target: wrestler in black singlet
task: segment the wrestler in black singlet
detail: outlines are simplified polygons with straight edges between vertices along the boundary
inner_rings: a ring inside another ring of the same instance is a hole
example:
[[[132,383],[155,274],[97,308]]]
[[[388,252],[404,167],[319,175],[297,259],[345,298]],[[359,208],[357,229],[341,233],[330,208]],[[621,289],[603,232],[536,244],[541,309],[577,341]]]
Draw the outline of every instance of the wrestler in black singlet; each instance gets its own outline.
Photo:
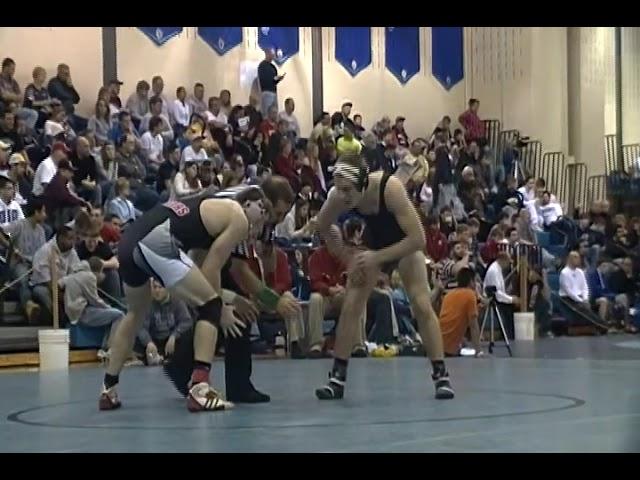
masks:
[[[123,282],[132,287],[142,286],[152,276],[158,280],[165,286],[171,286],[181,279],[194,264],[185,253],[192,249],[209,249],[215,238],[205,229],[200,212],[200,204],[207,199],[233,199],[241,192],[249,188],[259,188],[255,186],[242,186],[213,194],[172,201],[157,205],[128,227],[124,233],[118,251],[118,257],[120,264],[120,272]],[[241,256],[242,251],[236,249],[235,255]]]
[[[387,209],[385,198],[385,189],[391,174],[385,172],[381,178],[379,189],[379,204],[378,213],[372,214],[366,214],[356,209],[359,215],[364,219],[366,226],[363,237],[366,246],[373,250],[380,250],[396,243],[404,239],[407,236],[398,223],[394,214]]]

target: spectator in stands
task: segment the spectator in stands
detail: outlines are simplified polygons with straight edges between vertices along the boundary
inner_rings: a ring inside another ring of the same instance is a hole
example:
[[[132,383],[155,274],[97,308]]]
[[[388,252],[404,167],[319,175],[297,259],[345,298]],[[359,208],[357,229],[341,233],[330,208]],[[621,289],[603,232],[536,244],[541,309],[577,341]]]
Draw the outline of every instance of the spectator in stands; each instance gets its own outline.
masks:
[[[25,151],[25,146],[21,137],[17,132],[15,115],[8,109],[0,112],[0,141],[10,146],[13,153],[22,153],[27,159],[28,157]]]
[[[14,247],[15,258],[12,269],[12,279],[22,278],[19,282],[19,295],[20,303],[30,324],[37,323],[40,313],[40,307],[32,299],[32,293],[29,284],[29,273],[35,252],[46,243],[45,230],[42,225],[46,217],[44,205],[41,199],[33,199],[25,206],[26,218],[2,227],[5,232],[10,234]]]
[[[438,216],[434,215],[430,215],[427,219],[425,232],[426,242],[426,255],[435,262],[440,262],[446,258],[448,254],[448,243],[447,238],[440,230],[440,221]]]
[[[66,159],[70,151],[66,145],[62,142],[55,142],[52,147],[51,155],[41,162],[36,170],[33,183],[33,190],[32,192],[34,196],[42,196],[45,188],[57,172],[59,162],[64,159]]]
[[[478,301],[475,291],[475,274],[470,268],[463,268],[458,271],[456,278],[457,287],[445,294],[439,316],[445,354],[452,356],[458,356],[464,339],[465,333],[469,330],[476,357],[483,356],[480,341],[480,330],[478,322]]]
[[[372,127],[372,131],[380,141],[382,141],[386,132],[388,132],[391,128],[391,121],[389,117],[385,115],[380,121],[376,122],[376,124]]]
[[[294,142],[296,138],[300,138],[300,128],[298,120],[294,113],[295,107],[295,101],[291,98],[286,98],[284,106],[284,111],[280,112],[279,119],[287,120],[287,134],[291,137]]]
[[[505,242],[505,230],[500,225],[496,225],[490,232],[486,243],[480,250],[480,255],[483,262],[487,266],[497,259],[499,249],[499,245]]]
[[[315,222],[310,221],[309,216],[309,200],[299,197],[296,201],[293,208],[289,211],[282,223],[276,225],[275,232],[276,237],[286,239],[290,241],[305,238],[310,238],[314,231]]]
[[[51,97],[59,100],[62,104],[66,113],[69,115],[69,119],[75,129],[79,130],[83,130],[83,125],[77,123],[77,119],[74,115],[75,105],[79,103],[80,98],[73,84],[69,66],[65,64],[59,64],[57,68],[57,75],[50,80],[48,84],[48,90]]]
[[[15,195],[15,199],[21,207],[26,204],[28,199],[31,197],[32,188],[32,184],[26,173],[27,169],[27,163],[25,158],[19,153],[13,153],[9,159],[9,171],[5,174],[14,183],[16,190]]]
[[[458,194],[467,215],[474,213],[483,218],[485,218],[484,200],[485,200],[484,194],[476,179],[473,168],[468,164],[462,171],[461,179],[458,188]]]
[[[440,229],[443,234],[448,238],[451,233],[455,232],[457,225],[456,219],[454,215],[450,206],[444,206],[440,211]]]
[[[310,348],[307,357],[312,358],[320,358],[323,354],[323,319],[328,318],[337,319],[344,299],[346,279],[346,266],[342,265],[340,261],[330,253],[326,245],[322,245],[312,253],[309,259],[309,273],[312,291],[309,302],[308,327],[308,335]]]
[[[435,144],[435,161],[436,171],[434,183],[436,187],[434,193],[434,202],[437,212],[447,206],[452,206],[456,193],[453,174],[453,167],[448,149],[442,135],[436,135]]]
[[[292,143],[288,138],[284,137],[281,140],[281,146],[279,155],[275,163],[274,169],[274,173],[278,174],[288,179],[295,193],[300,190],[300,179],[294,167],[294,161],[292,153]]]
[[[163,127],[163,120],[159,117],[152,117],[149,121],[149,130],[144,133],[141,138],[142,153],[142,157],[146,162],[147,168],[150,173],[156,173],[158,170],[160,165],[164,160],[163,156],[164,146],[164,142],[162,133]]]
[[[624,226],[620,225],[615,227],[615,229],[613,237],[606,241],[604,253],[609,259],[616,259],[623,258],[627,256],[634,256],[629,243],[627,230]]]
[[[478,144],[474,141],[470,141],[464,148],[459,151],[458,159],[456,163],[455,168],[456,175],[460,175],[466,166],[471,166],[475,172],[479,164],[479,151]],[[441,138],[444,139],[444,136]]]
[[[581,260],[578,252],[573,251],[568,254],[566,266],[561,270],[559,281],[559,296],[562,303],[566,308],[568,316],[567,320],[571,326],[578,325],[592,324],[604,331],[608,330],[606,326],[602,324],[600,317],[591,310],[589,291],[588,286],[584,272],[579,267]]]
[[[190,162],[195,162],[200,163],[205,160],[209,158],[207,153],[204,148],[203,143],[205,138],[204,135],[197,135],[192,139],[192,143],[188,146],[182,151],[181,159],[181,163]]]
[[[126,103],[126,109],[131,115],[135,124],[139,125],[143,118],[148,114],[150,109],[149,100],[149,93],[150,87],[147,81],[141,79],[136,86],[136,90],[128,99]]]
[[[119,322],[124,316],[123,312],[108,305],[99,297],[97,285],[102,276],[103,263],[98,257],[93,257],[86,261],[81,261],[72,267],[71,271],[58,280],[58,286],[64,290],[64,311],[72,325],[79,324],[91,327],[98,327],[109,326],[114,332]],[[103,351],[108,351],[109,347],[111,334],[105,336],[102,347]]]
[[[96,102],[95,113],[89,119],[87,127],[88,131],[92,132],[96,139],[96,143],[101,146],[108,141],[109,133],[113,127],[108,104],[104,100],[100,99]]]
[[[122,222],[119,217],[115,214],[108,214],[104,219],[103,225],[100,231],[102,239],[113,249],[117,248],[117,244],[119,243],[121,236]]]
[[[153,300],[142,327],[137,335],[135,351],[142,356],[147,365],[154,362],[148,362],[157,356],[169,357],[174,353],[175,341],[193,326],[193,320],[185,303],[181,300],[173,298],[165,288],[158,282],[151,278],[151,293]]]
[[[273,48],[269,47],[264,50],[265,56],[264,60],[258,65],[258,76],[261,92],[261,112],[268,112],[271,107],[275,105],[278,110],[277,86],[283,79],[285,75],[278,75],[277,69],[273,63],[275,56],[275,52]]]
[[[46,70],[40,66],[36,66],[32,73],[33,83],[29,84],[25,89],[23,105],[25,108],[35,110],[38,114],[38,119],[33,127],[38,129],[42,128],[47,117],[50,113],[51,98],[45,85],[46,77]]]
[[[108,106],[111,118],[117,115],[122,109],[122,104],[121,100],[119,96],[120,92],[120,88],[123,84],[123,82],[117,79],[111,79],[108,84]]]
[[[0,140],[0,171],[5,171],[9,169],[9,157],[11,150],[11,145],[4,141]]]
[[[56,141],[62,141],[68,143],[73,142],[77,136],[69,121],[69,117],[65,111],[61,103],[57,100],[52,100],[52,112],[50,118],[45,121],[44,131],[45,135],[45,141],[47,144],[51,144]],[[87,124],[87,120],[76,117],[76,123],[80,122],[86,126]]]
[[[0,226],[4,229],[8,226],[20,220],[24,219],[24,215],[22,210],[15,198],[15,186],[14,181],[5,176],[0,176]]]
[[[102,193],[102,197],[103,201],[110,199],[112,189],[114,184],[118,177],[118,164],[116,160],[116,152],[114,144],[111,142],[107,142],[102,148],[99,156],[93,157],[96,159],[96,163],[100,180],[99,186]]]
[[[353,105],[351,101],[347,101],[342,104],[340,112],[336,112],[332,117],[331,121],[332,127],[336,136],[339,137],[344,134],[344,130],[345,126],[350,126],[353,133],[355,130],[355,126],[350,116]]]
[[[629,257],[625,257],[620,264],[620,268],[611,273],[609,281],[610,290],[615,294],[615,303],[623,306],[625,330],[629,333],[637,333],[638,330],[631,322],[630,308],[636,308],[640,300],[640,286],[638,276],[634,273],[633,260]]]
[[[208,103],[208,110],[204,113],[208,123],[213,125],[216,128],[225,129],[228,125],[228,118],[226,114],[222,111],[221,106],[221,102],[219,97],[210,97]]]
[[[262,121],[259,127],[259,129],[262,134],[265,145],[269,147],[271,140],[272,135],[278,130],[278,112],[276,107],[272,106],[268,111],[266,117]],[[288,122],[285,120],[283,120],[285,126],[284,130],[285,136],[287,131],[288,126]]]
[[[52,312],[51,281],[51,271],[50,269],[52,254],[55,259],[55,265],[57,269],[57,278],[60,279],[72,272],[74,268],[80,261],[74,248],[75,240],[75,235],[72,227],[68,225],[63,225],[57,229],[55,236],[36,251],[33,257],[33,269],[30,282],[33,286],[33,297],[43,308],[42,314],[45,319],[50,319]]]
[[[465,130],[465,139],[467,143],[471,142],[473,140],[477,141],[479,144],[484,145],[484,136],[485,138],[484,126],[478,115],[478,112],[480,104],[479,100],[473,98],[468,101],[469,109],[459,116],[459,121]]]
[[[114,188],[115,194],[115,198],[108,203],[107,210],[108,213],[117,215],[123,225],[134,221],[137,217],[141,215],[141,212],[134,208],[133,204],[129,199],[130,194],[131,194],[129,181],[125,178],[119,178],[115,184]]]
[[[176,100],[174,100],[171,115],[175,129],[176,137],[180,136],[189,126],[190,122],[190,118],[192,113],[190,105],[187,101],[187,95],[185,87],[181,86],[176,89]]]
[[[426,146],[421,139],[417,139],[412,142],[409,150],[405,152],[398,164],[398,167],[394,175],[402,181],[411,197],[415,197],[418,190],[427,179],[429,167],[426,159],[424,153]]]
[[[308,141],[306,151],[306,156],[309,168],[312,173],[313,177],[314,192],[316,193],[318,198],[326,198],[328,190],[326,181],[319,156],[319,149],[317,144],[309,142]]]
[[[175,135],[168,117],[162,111],[164,104],[162,97],[158,96],[153,96],[150,100],[150,112],[146,114],[141,123],[139,131],[143,133],[149,130],[150,121],[152,117],[159,118],[162,120],[162,124],[161,133],[165,142],[169,143],[173,140]]]
[[[363,123],[362,115],[358,114],[356,114],[353,119],[354,125],[354,131],[355,137],[359,140],[361,140],[363,135],[366,130],[364,127],[362,121]]]
[[[163,93],[164,86],[164,82],[162,76],[157,75],[152,78],[151,91],[151,99],[155,96],[159,97],[162,101],[162,105],[161,109],[159,113],[166,117],[168,120],[170,113],[170,102],[167,97]],[[142,127],[140,131],[143,131]],[[151,110],[151,104],[150,107]]]
[[[119,263],[117,258],[108,243],[104,242],[101,236],[100,230],[97,229],[87,232],[83,235],[80,242],[76,247],[76,251],[80,260],[90,260],[91,257],[97,257],[102,260],[103,272],[102,278],[97,283],[103,291],[112,298],[120,299],[122,296],[120,279],[118,271]]]
[[[0,73],[0,97],[6,109],[13,101],[17,105],[21,105],[23,101],[21,90],[17,82],[14,77],[16,65],[14,60],[10,58],[5,58],[2,63],[2,69]],[[30,108],[25,107],[17,109],[16,115],[26,120],[27,124],[32,130],[35,126],[38,117],[37,112]]]
[[[608,282],[607,275],[612,266],[604,261],[604,259],[599,259],[594,269],[587,270],[585,274],[589,291],[589,296],[592,309],[597,312],[603,324],[610,324],[611,314],[613,303],[615,299],[615,295],[608,287]]]
[[[509,207],[512,214],[524,207],[524,198],[517,188],[517,180],[514,176],[510,176],[506,179],[506,183],[500,186],[494,201],[494,208],[495,212],[499,212],[503,210],[504,207]]]
[[[123,137],[116,157],[118,164],[119,175],[128,179],[131,187],[134,193],[134,204],[143,211],[145,211],[155,205],[159,199],[157,193],[146,187],[145,182],[147,174],[146,168],[138,156],[134,153],[135,147],[135,137],[130,134]]]
[[[109,134],[109,138],[114,144],[118,142],[120,138],[127,134],[132,134],[136,139],[136,145],[141,148],[140,136],[134,124],[132,115],[127,110],[121,110],[117,117],[117,121],[112,122],[112,128]]]
[[[76,144],[75,152],[71,157],[71,161],[75,171],[73,179],[77,195],[96,206],[102,205],[102,193],[100,189],[97,164],[95,159],[91,153],[88,140],[84,137],[78,137]]]
[[[75,168],[67,159],[62,159],[58,164],[58,168],[56,173],[44,189],[43,197],[47,212],[52,225],[56,229],[65,224],[73,219],[78,208],[81,207],[91,208],[90,204],[82,198],[71,192],[69,188],[69,184],[74,177]]]
[[[400,147],[407,148],[409,147],[409,139],[404,127],[405,117],[399,115],[396,119],[395,124],[392,129],[395,135],[396,135],[397,143]]]
[[[362,149],[362,145],[354,136],[354,131],[353,127],[349,124],[345,124],[343,128],[343,136],[338,139],[336,145],[338,156],[349,155],[359,155]]]
[[[224,114],[228,117],[230,113],[232,108],[231,99],[231,95],[230,90],[224,89],[220,91],[219,97],[221,104],[221,109]]]
[[[178,199],[196,194],[202,191],[203,187],[198,177],[198,170],[196,162],[188,161],[183,164],[183,168],[175,175],[174,182],[174,187],[173,191],[176,199]]]
[[[498,309],[503,319],[508,338],[513,340],[514,336],[514,326],[513,321],[514,307],[520,306],[520,300],[517,296],[507,294],[503,272],[507,270],[511,265],[511,257],[507,251],[502,251],[497,254],[496,259],[489,267],[486,273],[483,286],[486,293],[490,294],[489,290],[495,287],[495,297]]]
[[[168,199],[173,189],[173,179],[178,172],[180,167],[180,149],[174,144],[169,146],[167,157],[164,162],[160,166],[158,172],[158,177],[156,183],[157,192],[161,195],[161,199],[165,201]]]
[[[205,89],[203,84],[197,81],[194,86],[193,94],[188,97],[187,102],[189,105],[191,113],[196,113],[204,116],[207,109],[207,103],[205,103],[204,98]]]
[[[456,281],[458,272],[463,268],[473,268],[474,266],[470,261],[471,254],[469,250],[469,245],[467,241],[463,240],[454,241],[448,258],[445,259],[440,262],[441,267],[440,278],[445,290],[449,290],[457,286]]]
[[[451,131],[450,124],[451,126],[451,120],[449,116],[444,116],[440,122],[436,126],[429,140],[428,144],[432,146],[434,144],[435,136],[439,133],[441,133],[444,140],[448,145],[451,145],[453,138]]]
[[[322,142],[322,138],[326,131],[330,131],[331,127],[331,115],[327,112],[323,112],[320,116],[316,121],[313,128],[308,140],[311,143],[313,143],[319,146]],[[330,136],[333,137],[332,133]]]

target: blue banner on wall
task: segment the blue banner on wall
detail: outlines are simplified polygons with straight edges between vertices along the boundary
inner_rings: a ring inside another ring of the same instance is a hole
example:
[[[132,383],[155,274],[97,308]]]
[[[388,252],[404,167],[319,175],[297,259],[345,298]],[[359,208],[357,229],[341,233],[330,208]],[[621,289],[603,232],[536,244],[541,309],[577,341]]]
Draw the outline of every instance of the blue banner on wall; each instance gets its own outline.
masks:
[[[223,55],[235,47],[241,44],[243,40],[243,27],[198,27],[197,33],[202,39],[206,43],[220,55]]]
[[[464,76],[464,56],[463,27],[432,27],[432,73],[437,80],[448,90],[462,80]]]
[[[371,27],[335,27],[335,59],[354,77],[360,72],[370,66],[372,61],[371,38]]]
[[[406,84],[410,79],[420,71],[420,54],[419,27],[385,27],[385,59],[386,67],[402,84]]]
[[[178,35],[183,31],[183,27],[136,27],[140,30],[149,38],[160,47],[162,45],[172,38]]]
[[[275,62],[280,65],[284,63],[291,57],[298,53],[299,49],[299,34],[298,27],[258,27],[258,44],[263,49],[270,48],[274,48],[276,53]]]

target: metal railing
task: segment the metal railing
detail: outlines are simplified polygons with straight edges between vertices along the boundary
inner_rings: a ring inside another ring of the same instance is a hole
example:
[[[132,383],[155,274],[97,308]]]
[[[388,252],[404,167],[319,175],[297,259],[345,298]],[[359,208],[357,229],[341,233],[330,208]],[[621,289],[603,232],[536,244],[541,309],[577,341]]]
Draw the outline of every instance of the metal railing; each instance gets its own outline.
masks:
[[[528,141],[526,145],[518,149],[520,158],[521,164],[524,169],[525,176],[528,175],[536,175],[537,169],[542,157],[542,144],[539,140]]]
[[[576,208],[586,209],[587,166],[583,163],[566,164],[564,178],[564,188],[561,194],[561,201],[567,206],[565,214],[572,218]]]
[[[604,139],[605,145],[605,173],[608,175],[617,170],[618,170],[617,153],[617,149],[616,134],[611,134],[609,135],[605,135]]]
[[[587,185],[587,195],[588,205],[590,205],[595,201],[602,200],[606,200],[608,197],[608,182],[607,175],[596,175],[588,178]]]
[[[560,197],[564,187],[565,161],[565,155],[561,152],[548,152],[543,155],[541,162],[539,163],[535,172],[535,176],[545,179],[548,190]]]

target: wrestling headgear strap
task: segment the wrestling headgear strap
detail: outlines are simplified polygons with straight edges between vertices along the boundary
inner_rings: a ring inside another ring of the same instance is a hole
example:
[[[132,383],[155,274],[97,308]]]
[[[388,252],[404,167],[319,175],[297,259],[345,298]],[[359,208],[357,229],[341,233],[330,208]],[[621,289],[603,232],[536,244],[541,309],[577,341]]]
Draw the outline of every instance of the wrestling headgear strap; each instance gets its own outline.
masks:
[[[368,173],[368,169],[365,165],[359,166],[355,166],[345,162],[339,161],[335,165],[334,175],[339,175],[353,183],[359,191],[363,191],[367,187]]]

